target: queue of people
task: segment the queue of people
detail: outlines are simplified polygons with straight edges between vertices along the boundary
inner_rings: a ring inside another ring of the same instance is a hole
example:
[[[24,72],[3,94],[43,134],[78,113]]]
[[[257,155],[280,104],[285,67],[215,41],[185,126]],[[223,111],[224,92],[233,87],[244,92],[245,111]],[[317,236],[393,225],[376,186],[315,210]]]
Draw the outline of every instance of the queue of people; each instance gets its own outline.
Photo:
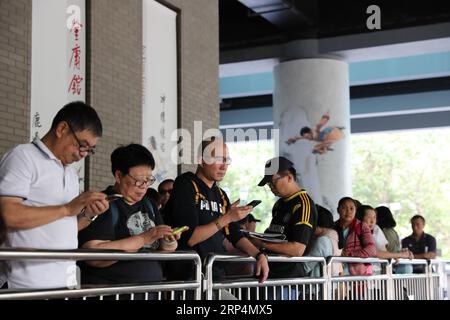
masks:
[[[95,153],[95,147],[102,134],[102,123],[95,110],[84,102],[73,102],[64,106],[57,114],[48,133],[41,139],[35,139],[30,143],[16,146],[3,156],[0,166],[0,240],[4,247],[52,249],[111,249],[135,252],[142,250],[173,252],[177,250],[195,250],[203,260],[211,253],[221,254],[235,251],[255,258],[256,264],[244,272],[264,282],[268,278],[290,278],[320,275],[320,270],[315,263],[268,263],[267,254],[273,254],[291,257],[316,256],[376,257],[393,259],[432,258],[436,256],[436,239],[424,232],[425,220],[422,216],[414,216],[411,220],[413,234],[400,242],[392,214],[387,207],[358,206],[358,202],[349,197],[342,198],[336,207],[340,218],[334,222],[331,212],[315,203],[297,181],[297,174],[292,162],[283,156],[268,160],[264,167],[264,175],[258,186],[268,185],[272,193],[279,198],[272,207],[272,219],[265,233],[276,233],[284,235],[286,242],[275,243],[244,236],[240,229],[255,231],[255,223],[259,221],[251,214],[253,207],[249,205],[240,206],[239,200],[232,202],[219,184],[224,178],[231,160],[226,142],[215,137],[204,140],[200,145],[196,171],[183,173],[174,180],[168,179],[159,184],[157,191],[149,187],[156,181],[152,173],[157,165],[150,151],[142,145],[132,144],[116,148],[111,155],[111,173],[115,183],[100,191],[79,192],[78,177],[71,164]],[[80,263],[82,284],[99,285],[130,283],[144,283],[165,280],[189,279],[189,265],[179,262],[162,264],[151,261],[88,261]],[[9,288],[63,288],[76,286],[74,274],[76,267],[74,262],[9,261],[0,268]],[[333,267],[333,275],[370,275],[374,273],[372,265],[352,263]],[[225,265],[216,264],[213,277],[220,279],[230,274]],[[186,226],[186,231],[173,236],[173,229]],[[423,272],[418,267],[413,272]]]

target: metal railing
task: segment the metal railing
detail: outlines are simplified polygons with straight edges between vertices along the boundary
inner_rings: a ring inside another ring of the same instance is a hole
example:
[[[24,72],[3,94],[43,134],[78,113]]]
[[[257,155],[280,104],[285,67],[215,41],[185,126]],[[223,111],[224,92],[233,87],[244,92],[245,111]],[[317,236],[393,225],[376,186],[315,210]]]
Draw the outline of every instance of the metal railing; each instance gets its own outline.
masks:
[[[440,287],[441,285],[442,299],[445,300],[449,300],[450,298],[450,260],[440,260],[441,264],[441,268],[440,272],[441,278],[441,282]]]
[[[450,260],[442,260],[434,259],[430,261],[430,272],[429,270],[430,277],[430,281],[432,284],[430,295],[436,300],[448,300],[449,298],[450,268]]]
[[[214,265],[218,263],[246,263],[255,264],[255,258],[235,255],[211,255],[206,259],[204,267],[205,277],[202,282],[202,265],[199,256],[194,252],[159,253],[151,252],[129,253],[112,250],[71,250],[67,251],[23,249],[0,249],[0,260],[42,260],[51,261],[70,260],[74,261],[95,260],[108,260],[191,261],[194,265],[192,281],[164,282],[114,286],[88,287],[73,289],[18,290],[9,289],[0,290],[0,300],[15,299],[114,299],[119,300],[123,298],[132,300],[163,299],[192,299],[201,300],[203,291],[206,299],[235,298],[241,300],[397,300],[409,299],[424,300],[448,299],[448,279],[450,275],[450,260],[413,260],[401,259],[392,261],[374,258],[367,259],[343,257],[294,257],[268,256],[269,263],[317,263],[321,276],[314,277],[269,279],[262,284],[255,278],[229,278],[217,280],[213,278]],[[380,274],[365,276],[332,276],[331,272],[333,263],[366,263],[382,265]],[[423,265],[423,273],[398,273],[402,266],[418,266]]]
[[[398,259],[395,265],[397,272],[392,274],[393,290],[394,288],[393,296],[393,300],[430,300],[432,299],[430,295],[431,289],[430,279],[428,266],[428,262],[423,259],[416,259],[412,260],[404,259]],[[412,273],[413,266],[423,266],[423,273]],[[395,264],[390,264],[393,269]],[[398,272],[401,270],[405,270],[407,271]],[[409,270],[405,269],[409,266]]]
[[[328,261],[327,266],[327,272],[326,277],[328,281],[328,294],[327,299],[332,300],[386,300],[391,299],[392,285],[389,281],[391,272],[389,260],[371,258],[335,257],[331,257]],[[352,263],[377,264],[385,267],[382,269],[384,273],[367,276],[331,276],[332,263]]]
[[[174,261],[186,260],[191,261],[195,265],[193,281],[167,282],[152,283],[150,284],[106,286],[90,288],[73,289],[27,290],[0,290],[0,300],[15,299],[60,299],[79,298],[84,300],[92,298],[97,298],[101,300],[105,298],[120,300],[125,294],[127,299],[161,299],[165,298],[172,299],[185,299],[187,291],[192,291],[194,299],[200,300],[201,296],[201,264],[200,257],[194,252],[182,252],[178,251],[173,253],[151,252],[128,253],[119,251],[109,250],[70,250],[66,251],[60,250],[16,249],[0,249],[0,260],[8,261],[17,260],[41,260],[52,261],[69,260],[73,261],[96,260],[119,260]]]
[[[316,262],[320,264],[323,276],[316,278],[303,277],[297,278],[267,279],[263,284],[254,279],[217,280],[213,279],[213,267],[216,262],[236,263],[241,262],[255,263],[255,259],[248,257],[225,255],[210,255],[206,261],[205,268],[205,277],[203,288],[206,294],[206,299],[221,298],[223,290],[227,290],[233,296],[227,295],[226,298],[235,298],[241,300],[258,300],[262,299],[293,300],[400,300],[408,299],[423,300],[434,300],[447,298],[447,275],[445,271],[445,265],[450,265],[450,261],[433,260],[429,261],[420,259],[413,260],[399,259],[399,261],[374,258],[329,257],[327,261],[323,258],[317,257],[299,257],[291,258],[276,256],[268,256],[269,262],[292,263],[299,263]],[[331,272],[333,263],[363,263],[381,266],[380,273],[366,276],[347,275],[343,276],[332,276]],[[403,265],[424,265],[424,273],[413,273],[397,274],[398,267]]]
[[[244,257],[236,255],[211,255],[206,259],[205,268],[205,278],[203,287],[206,294],[206,299],[212,301],[213,297],[221,299],[223,294],[223,290],[227,290],[232,296],[227,295],[227,298],[234,297],[240,300],[270,300],[274,299],[281,300],[311,300],[322,299],[326,289],[327,282],[325,277],[319,278],[310,278],[306,277],[298,278],[269,279],[263,283],[259,283],[257,279],[220,280],[216,282],[213,278],[213,267],[215,262],[229,263],[246,262],[251,263],[255,263],[255,259],[251,257]],[[269,262],[292,263],[299,263],[314,262],[319,263],[322,269],[322,274],[325,275],[326,263],[325,258],[319,257],[292,257],[268,256]]]

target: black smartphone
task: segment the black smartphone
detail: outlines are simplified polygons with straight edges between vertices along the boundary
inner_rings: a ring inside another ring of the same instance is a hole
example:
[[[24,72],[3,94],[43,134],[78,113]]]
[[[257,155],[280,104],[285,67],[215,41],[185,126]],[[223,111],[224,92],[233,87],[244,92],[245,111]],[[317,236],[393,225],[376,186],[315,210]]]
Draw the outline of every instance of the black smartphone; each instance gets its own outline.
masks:
[[[252,202],[246,204],[246,206],[250,206],[255,207],[261,203],[263,201],[259,200],[255,200],[251,201]]]
[[[106,198],[106,200],[110,202],[113,201],[117,200],[124,197],[122,196],[124,195],[118,194],[111,194],[113,195],[108,195]]]

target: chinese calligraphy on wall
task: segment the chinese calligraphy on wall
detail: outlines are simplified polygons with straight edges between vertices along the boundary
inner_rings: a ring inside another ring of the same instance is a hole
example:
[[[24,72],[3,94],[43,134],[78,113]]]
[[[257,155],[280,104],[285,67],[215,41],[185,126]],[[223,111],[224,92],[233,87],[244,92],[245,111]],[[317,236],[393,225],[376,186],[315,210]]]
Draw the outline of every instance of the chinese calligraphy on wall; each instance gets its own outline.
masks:
[[[74,44],[71,49],[72,53],[69,63],[69,68],[72,72],[70,82],[68,88],[68,92],[74,95],[80,96],[82,92],[82,83],[84,79],[80,73],[81,69],[81,56],[82,50],[80,44],[80,32],[83,27],[80,21],[74,19],[72,22],[72,26],[69,32],[73,35],[73,39],[70,41]]]

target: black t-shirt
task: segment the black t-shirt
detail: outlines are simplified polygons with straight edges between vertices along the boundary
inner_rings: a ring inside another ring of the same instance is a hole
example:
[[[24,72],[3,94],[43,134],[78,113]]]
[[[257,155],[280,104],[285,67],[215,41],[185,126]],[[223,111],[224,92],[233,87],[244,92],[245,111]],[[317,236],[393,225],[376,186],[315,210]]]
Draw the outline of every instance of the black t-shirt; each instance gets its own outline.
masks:
[[[145,203],[144,199],[133,205],[127,204],[122,198],[111,203],[110,206],[116,206],[118,215],[115,218],[110,209],[106,212],[102,214],[86,228],[80,231],[78,235],[80,249],[84,243],[93,240],[108,240],[112,241],[119,240],[135,235],[137,235],[155,226],[164,223],[153,200],[148,199],[147,204],[151,204],[151,208]],[[155,261],[119,261],[109,267],[103,268],[99,268],[91,267],[84,263],[80,262],[81,274],[81,280],[83,284],[103,284],[138,283],[161,281],[163,278],[161,264]],[[148,246],[142,249],[158,250],[159,246],[159,240]],[[116,193],[111,186],[104,191],[107,195]]]
[[[197,226],[206,225],[218,219],[220,215],[224,213],[228,210],[230,203],[226,193],[215,184],[210,188],[200,179],[194,173],[188,172],[179,176],[175,181],[171,197],[165,207],[163,212],[166,222],[174,228],[184,226],[189,226],[189,230],[183,233],[178,243],[178,250],[195,250],[199,255],[203,262],[209,253],[222,254],[227,253],[223,243],[224,237],[234,244],[242,238],[243,236],[237,223],[232,223],[206,240],[191,248],[187,243]],[[223,276],[224,272],[221,267],[216,267],[213,274],[217,277]]]
[[[416,240],[415,236],[413,234],[407,237],[402,240],[402,248],[407,248],[414,254],[421,254],[429,252],[435,252],[436,250],[436,239],[432,236],[428,234],[424,233],[420,239]]]
[[[273,217],[270,225],[266,232],[269,233],[280,233],[284,234],[289,242],[298,242],[306,245],[304,256],[309,252],[312,237],[317,225],[317,213],[315,204],[304,189],[286,198],[282,198],[277,201],[273,207],[272,212]],[[283,278],[304,276],[300,264],[292,263],[271,263],[269,276],[272,278]]]
[[[421,254],[429,252],[436,252],[437,248],[436,247],[436,239],[432,236],[424,232],[422,236],[418,241],[413,234],[401,240],[402,248],[407,248],[414,254]],[[423,265],[413,265],[413,273],[424,273],[425,269]]]

